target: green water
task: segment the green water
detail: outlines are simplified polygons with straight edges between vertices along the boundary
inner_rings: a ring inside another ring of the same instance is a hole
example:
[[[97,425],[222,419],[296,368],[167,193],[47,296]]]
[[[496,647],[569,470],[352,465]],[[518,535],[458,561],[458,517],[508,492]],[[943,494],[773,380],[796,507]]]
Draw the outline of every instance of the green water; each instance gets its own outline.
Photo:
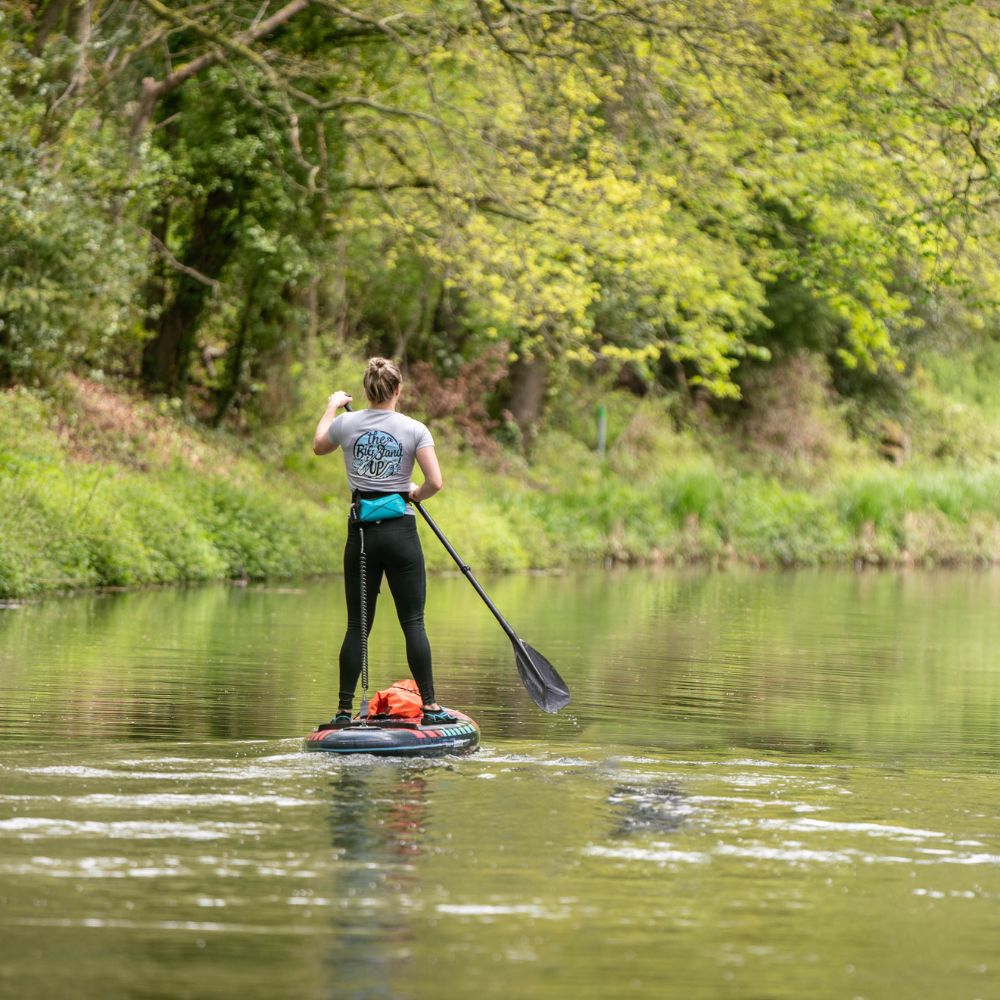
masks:
[[[483,749],[469,758],[406,762],[305,754],[300,738],[334,706],[343,589],[336,583],[103,595],[0,610],[0,995],[82,998],[605,998],[997,998],[1000,986],[1000,574],[923,574],[630,572],[486,579],[487,588],[518,630],[562,671],[574,694],[570,708],[553,718],[535,710],[518,683],[509,643],[462,578],[432,579],[428,616],[441,701],[472,713],[483,727]],[[380,687],[404,675],[401,641],[387,602],[373,632],[373,681]]]

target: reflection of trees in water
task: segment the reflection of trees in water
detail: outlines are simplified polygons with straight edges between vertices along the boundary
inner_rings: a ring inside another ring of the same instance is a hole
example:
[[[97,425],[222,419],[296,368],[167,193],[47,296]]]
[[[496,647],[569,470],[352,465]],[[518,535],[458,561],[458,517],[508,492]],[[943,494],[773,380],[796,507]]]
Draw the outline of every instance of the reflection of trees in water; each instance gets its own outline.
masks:
[[[70,723],[93,736],[156,739],[238,738],[292,734],[311,726],[316,709],[302,708],[319,682],[326,682],[323,710],[335,700],[337,683],[336,650],[340,639],[330,622],[331,588],[323,585],[297,592],[210,585],[185,589],[131,593],[86,595],[30,607],[20,627],[0,635],[0,663],[9,656],[15,670],[3,672],[11,690],[45,694],[46,728]]]
[[[641,571],[611,575],[617,586],[591,586],[592,617],[578,622],[582,653],[566,676],[581,702],[599,719],[602,739],[659,746],[737,746],[798,753],[847,752],[870,746],[910,747],[922,751],[941,744],[996,755],[996,743],[987,735],[1000,726],[1000,672],[984,669],[996,663],[995,649],[1000,645],[1000,617],[985,614],[1000,595],[1000,576],[985,574],[860,574],[832,571],[753,573],[737,569],[727,573]],[[595,624],[603,612],[605,626]]]
[[[414,907],[412,901],[421,891],[419,863],[425,848],[429,814],[430,780],[434,765],[379,762],[369,764],[353,758],[339,767],[331,783],[330,831],[337,861],[333,868],[331,945],[327,960],[331,971],[330,997],[360,1000],[394,1000],[398,995],[392,986],[421,971],[409,964],[414,935],[410,914]]]
[[[544,653],[568,680],[574,702],[555,719],[536,711],[518,681],[509,642],[464,578],[436,577],[429,584],[428,622],[440,697],[447,706],[474,710],[489,740],[577,738],[569,717],[601,726],[586,738],[661,746],[743,746],[813,752],[876,745],[969,751],[995,758],[1000,751],[993,736],[1000,726],[1000,679],[995,652],[1000,646],[1000,573],[753,573],[739,569],[723,573],[643,570],[484,578],[484,586],[521,635]],[[338,687],[336,657],[341,632],[342,584],[310,583],[299,592],[216,586],[125,594],[85,595],[0,613],[0,725],[17,739],[61,731],[103,738],[177,739],[271,737],[299,734],[332,713]],[[374,632],[373,685],[380,688],[407,674],[401,634],[391,613]]]

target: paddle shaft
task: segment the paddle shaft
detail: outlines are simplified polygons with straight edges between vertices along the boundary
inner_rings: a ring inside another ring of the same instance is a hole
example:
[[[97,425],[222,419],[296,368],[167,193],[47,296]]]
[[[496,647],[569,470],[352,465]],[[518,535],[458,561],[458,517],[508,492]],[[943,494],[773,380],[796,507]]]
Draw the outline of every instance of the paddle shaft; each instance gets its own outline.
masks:
[[[521,639],[501,614],[474,576],[471,569],[462,559],[432,518],[418,501],[412,501],[415,506],[440,541],[504,630],[513,643],[518,646],[524,646]]]

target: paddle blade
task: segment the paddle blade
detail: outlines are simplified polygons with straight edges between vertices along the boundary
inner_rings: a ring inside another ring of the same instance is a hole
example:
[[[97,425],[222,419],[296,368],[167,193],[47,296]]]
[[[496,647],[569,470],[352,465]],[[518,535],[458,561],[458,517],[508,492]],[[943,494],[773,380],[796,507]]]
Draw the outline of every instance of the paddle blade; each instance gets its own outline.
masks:
[[[555,713],[568,704],[571,698],[567,686],[556,670],[545,657],[526,643],[519,640],[513,644],[517,668],[523,684],[533,701],[546,713]]]

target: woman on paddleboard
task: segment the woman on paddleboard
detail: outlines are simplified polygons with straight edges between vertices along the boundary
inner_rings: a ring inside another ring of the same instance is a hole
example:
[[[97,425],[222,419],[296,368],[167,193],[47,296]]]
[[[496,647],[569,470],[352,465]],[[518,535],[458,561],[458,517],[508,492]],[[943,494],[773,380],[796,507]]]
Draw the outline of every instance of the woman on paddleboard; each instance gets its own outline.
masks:
[[[435,701],[431,651],[424,624],[426,585],[425,565],[411,501],[425,501],[442,489],[443,481],[431,434],[425,425],[397,411],[403,385],[401,371],[390,359],[376,357],[369,360],[362,380],[369,409],[339,413],[353,398],[342,390],[333,393],[317,426],[313,444],[314,454],[325,455],[342,448],[353,502],[344,555],[347,627],[339,657],[340,683],[336,724],[350,723],[353,699],[362,666],[362,538],[365,564],[366,624],[370,633],[382,576],[386,576],[405,638],[408,666],[421,693],[425,725],[457,721]],[[411,481],[414,462],[420,467],[425,480],[419,486]]]

